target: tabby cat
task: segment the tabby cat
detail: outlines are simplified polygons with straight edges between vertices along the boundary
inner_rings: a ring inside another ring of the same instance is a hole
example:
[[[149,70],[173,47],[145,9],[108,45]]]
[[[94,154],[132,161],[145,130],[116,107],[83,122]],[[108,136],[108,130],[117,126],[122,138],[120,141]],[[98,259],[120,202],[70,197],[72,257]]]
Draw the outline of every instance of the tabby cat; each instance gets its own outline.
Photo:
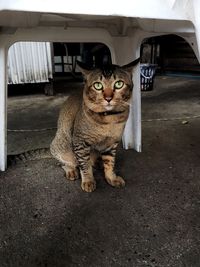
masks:
[[[138,64],[138,59],[125,66],[109,65],[99,68],[88,69],[81,61],[78,64],[85,79],[85,83],[82,95],[73,95],[68,98],[61,109],[58,121],[58,126],[56,135],[51,144],[50,149],[53,156],[61,162],[66,173],[66,177],[70,180],[76,180],[79,176],[79,170],[81,177],[81,186],[84,191],[91,192],[95,190],[96,184],[93,174],[92,163],[99,154],[103,163],[105,178],[108,183],[115,187],[121,187],[125,185],[125,181],[121,177],[116,175],[114,170],[116,151],[118,145],[121,139],[122,135],[129,113],[129,105],[132,93],[133,86],[132,77],[132,73],[134,66]]]

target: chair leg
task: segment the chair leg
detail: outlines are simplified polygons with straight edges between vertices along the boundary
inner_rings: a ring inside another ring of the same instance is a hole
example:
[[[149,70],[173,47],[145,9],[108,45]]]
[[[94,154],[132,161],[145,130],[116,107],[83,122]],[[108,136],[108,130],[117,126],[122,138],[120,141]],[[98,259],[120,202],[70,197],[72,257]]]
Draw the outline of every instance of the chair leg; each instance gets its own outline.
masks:
[[[198,52],[194,53],[197,55],[197,58],[200,64],[200,25],[198,25],[196,31],[196,35],[197,43],[196,41],[195,46],[196,50],[194,50]]]
[[[133,84],[134,82],[133,96],[131,101],[130,112],[128,120],[126,124],[122,140],[123,141],[123,145],[125,149],[129,149],[134,148],[137,152],[141,152],[141,141],[142,143],[141,136],[141,99],[140,78],[140,68],[139,63],[138,65],[135,69],[133,75]]]
[[[192,0],[194,1],[190,1],[193,2],[193,9],[194,13],[192,17],[193,18],[193,22],[195,30],[196,43],[195,41],[194,43],[195,47],[193,49],[198,59],[198,60],[200,64],[200,18],[199,14],[200,10],[200,2],[198,1]]]
[[[140,79],[140,68],[139,63],[134,70],[133,77],[133,85],[134,83],[133,96],[131,101],[130,112],[129,117],[125,127],[124,133],[122,139],[124,149],[134,149],[139,152],[141,152],[141,102]],[[135,59],[140,56],[140,43],[136,36],[134,38],[125,36],[127,37],[117,37],[114,39],[115,55],[117,64],[122,65],[127,64]]]
[[[6,77],[7,67],[6,61],[7,53],[5,47],[1,46],[0,47],[0,95],[0,169],[1,171],[5,171],[7,162],[7,75]]]

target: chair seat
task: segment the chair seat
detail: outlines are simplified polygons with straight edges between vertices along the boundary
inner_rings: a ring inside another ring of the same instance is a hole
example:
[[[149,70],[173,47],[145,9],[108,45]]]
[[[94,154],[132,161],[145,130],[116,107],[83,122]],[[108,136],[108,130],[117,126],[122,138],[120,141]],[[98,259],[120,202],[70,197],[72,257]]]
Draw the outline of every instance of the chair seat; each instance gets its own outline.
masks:
[[[198,59],[200,59],[199,55],[200,47],[200,1],[190,0],[150,0],[152,1],[141,0],[107,1],[106,5],[99,5],[99,1],[91,0],[75,0],[70,2],[63,0],[54,1],[50,0],[43,1],[39,0],[31,1],[17,0],[1,0],[0,3],[0,108],[0,170],[4,171],[6,167],[7,149],[6,125],[7,119],[7,84],[6,80],[7,74],[7,53],[10,46],[16,42],[21,41],[73,42],[100,42],[106,44],[110,50],[113,63],[121,64],[126,64],[140,56],[140,45],[145,38],[166,34],[177,34],[186,40],[193,49]],[[129,119],[126,125],[123,140],[124,149],[133,148],[141,152],[141,103],[140,80],[140,69],[139,66],[133,74],[134,92]]]

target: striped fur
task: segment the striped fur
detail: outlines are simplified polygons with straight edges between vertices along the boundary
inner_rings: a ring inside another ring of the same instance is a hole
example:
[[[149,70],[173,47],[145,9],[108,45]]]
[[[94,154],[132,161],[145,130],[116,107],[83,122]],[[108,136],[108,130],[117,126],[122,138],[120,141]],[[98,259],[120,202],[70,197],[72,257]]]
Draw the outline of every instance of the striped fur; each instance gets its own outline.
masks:
[[[129,104],[132,93],[133,86],[132,79],[132,70],[134,65],[138,63],[138,61],[133,64],[122,67],[112,65],[103,69],[94,69],[90,70],[82,67],[81,70],[85,78],[84,92],[79,95],[71,95],[64,104],[61,110],[58,121],[58,129],[55,137],[50,147],[52,155],[63,164],[63,168],[66,172],[66,177],[71,180],[77,179],[80,172],[81,178],[81,186],[84,191],[91,192],[95,190],[96,184],[93,174],[92,163],[100,155],[103,163],[106,181],[111,185],[117,187],[125,186],[124,180],[115,174],[114,169],[116,152],[117,146],[121,139],[122,135],[129,113]],[[116,88],[122,86],[121,88]]]
[[[52,156],[49,148],[40,148],[38,149],[31,150],[21,153],[22,154],[12,155],[8,155],[7,160],[7,162],[8,166],[17,164],[17,163],[21,162],[25,163],[24,162],[31,160],[31,161],[34,160],[43,159],[52,158]]]

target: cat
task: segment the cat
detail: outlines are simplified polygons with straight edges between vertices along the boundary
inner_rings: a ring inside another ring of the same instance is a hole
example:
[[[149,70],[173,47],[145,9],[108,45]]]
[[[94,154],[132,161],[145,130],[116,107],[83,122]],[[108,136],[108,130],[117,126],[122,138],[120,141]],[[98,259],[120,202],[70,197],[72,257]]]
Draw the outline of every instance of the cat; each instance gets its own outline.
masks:
[[[109,185],[116,187],[123,187],[125,183],[124,179],[116,174],[114,170],[116,151],[118,145],[122,137],[123,132],[129,113],[130,102],[133,88],[132,73],[135,66],[139,63],[139,58],[125,66],[111,65],[106,65],[100,68],[89,68],[81,62],[77,62],[85,81],[82,95],[71,95],[64,104],[59,114],[57,132],[50,146],[51,154],[62,164],[62,168],[65,170],[67,179],[72,180],[79,178],[79,172],[81,177],[81,187],[83,191],[92,192],[96,189],[96,182],[93,173],[92,165],[96,159],[100,156],[102,160],[106,180]]]

